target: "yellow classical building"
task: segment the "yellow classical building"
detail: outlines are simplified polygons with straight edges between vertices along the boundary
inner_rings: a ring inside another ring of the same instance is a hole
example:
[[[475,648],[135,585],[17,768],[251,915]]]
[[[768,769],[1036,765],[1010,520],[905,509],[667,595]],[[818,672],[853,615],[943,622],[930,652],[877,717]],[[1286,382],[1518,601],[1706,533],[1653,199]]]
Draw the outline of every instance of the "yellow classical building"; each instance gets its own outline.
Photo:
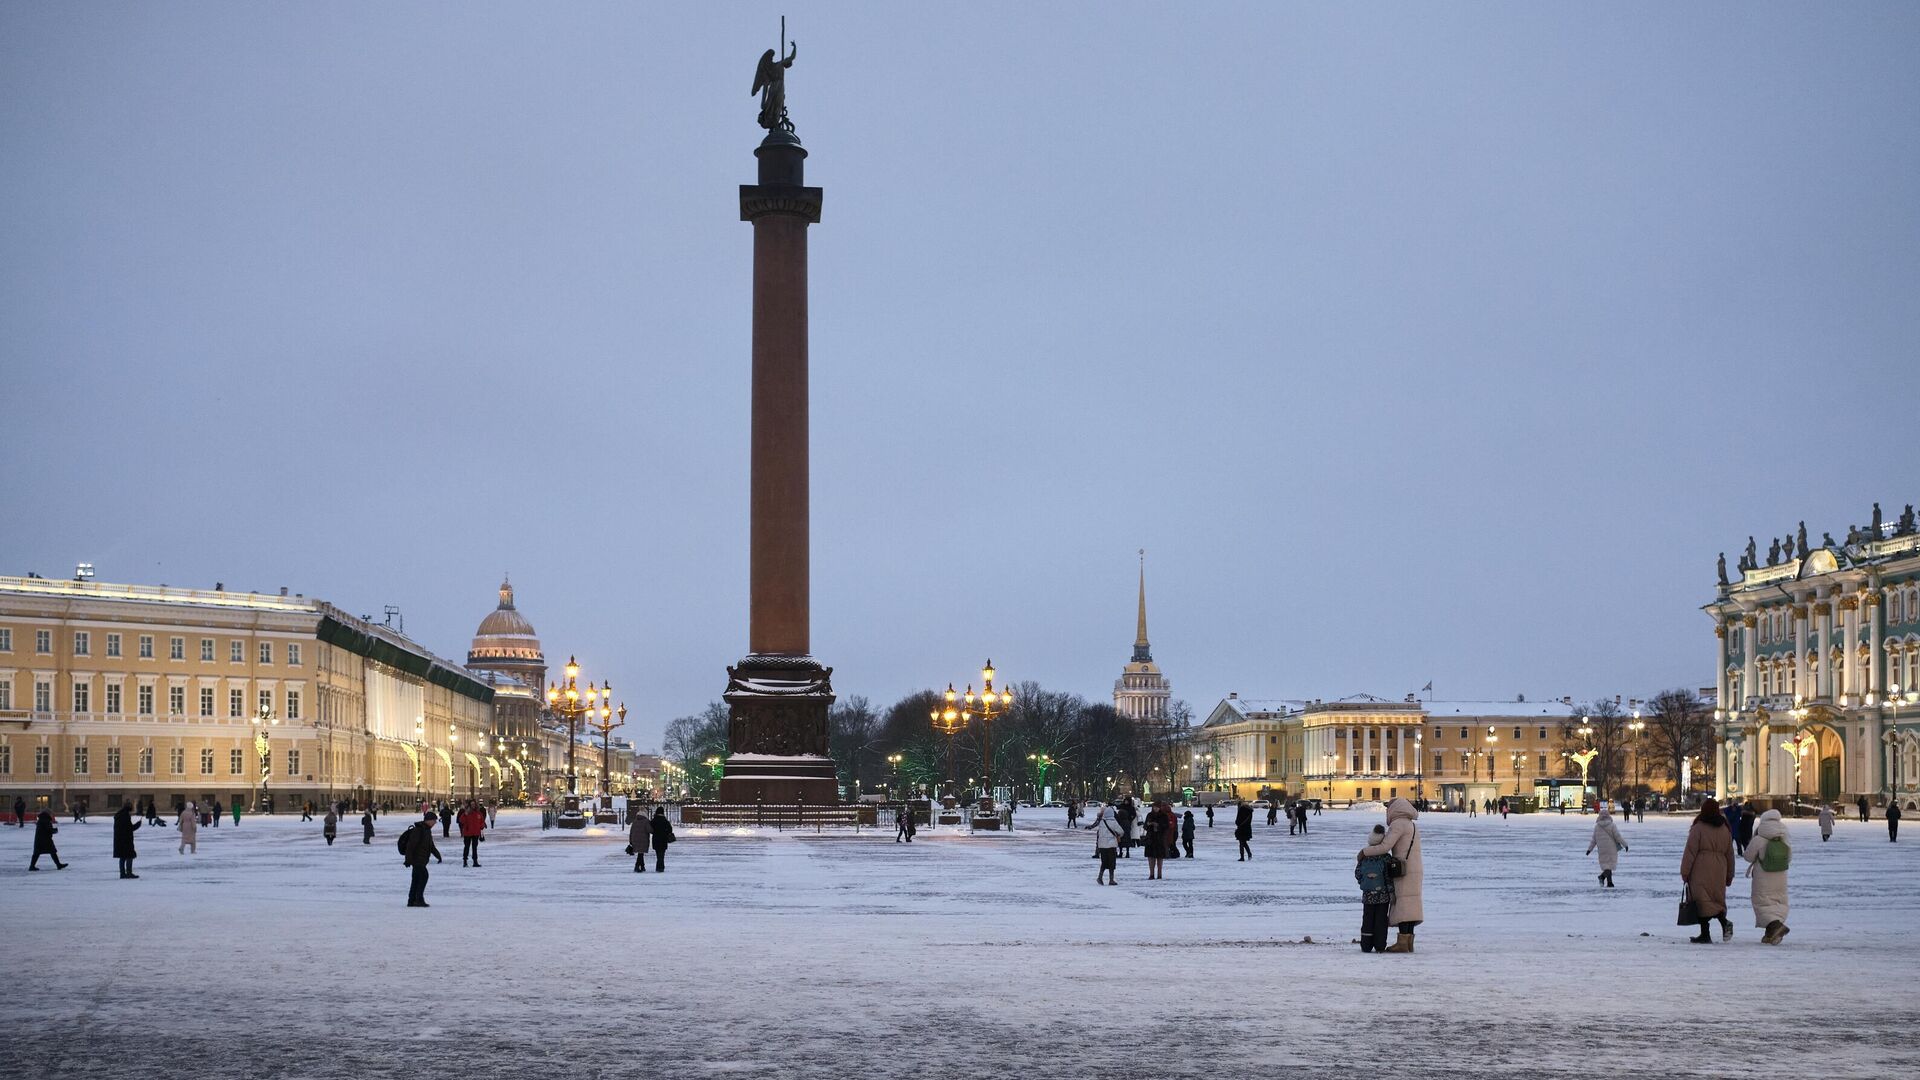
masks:
[[[459,666],[436,656],[389,627],[350,616],[330,604],[298,595],[251,593],[0,576],[0,805],[10,810],[17,795],[34,808],[109,810],[125,799],[153,798],[162,810],[191,801],[289,810],[306,801],[380,801],[400,806],[424,799],[496,795],[505,787],[501,760],[492,754],[493,691]]]

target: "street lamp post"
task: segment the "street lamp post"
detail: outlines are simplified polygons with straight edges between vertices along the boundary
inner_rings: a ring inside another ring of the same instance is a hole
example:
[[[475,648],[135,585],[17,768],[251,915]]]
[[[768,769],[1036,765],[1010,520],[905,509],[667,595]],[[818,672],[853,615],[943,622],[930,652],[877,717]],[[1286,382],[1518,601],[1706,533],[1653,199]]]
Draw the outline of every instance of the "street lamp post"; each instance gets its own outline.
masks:
[[[556,823],[563,828],[584,829],[586,822],[579,809],[575,760],[575,749],[578,726],[582,718],[591,716],[596,710],[602,690],[590,683],[583,696],[576,683],[580,669],[576,659],[571,656],[564,670],[565,685],[550,684],[546,692],[549,711],[564,719],[567,725],[567,786],[564,808]]]
[[[989,658],[982,670],[983,689],[977,699],[979,710],[977,714],[982,722],[983,764],[983,786],[988,797],[993,796],[992,722],[1013,704],[1013,695],[1009,692],[996,693],[994,689],[995,670]],[[976,695],[969,683],[963,697],[968,711],[972,711],[976,704]]]
[[[1329,805],[1332,801],[1332,786],[1334,775],[1334,764],[1336,760],[1336,755],[1332,753],[1323,753],[1322,758],[1327,793],[1326,800]]]
[[[948,746],[946,777],[948,793],[956,795],[954,754],[955,738],[960,731],[964,729],[971,718],[971,712],[956,708],[957,693],[950,683],[945,693],[945,707],[932,709],[930,716],[933,728],[947,736]]]
[[[1498,795],[1497,772],[1497,760],[1495,756],[1499,737],[1494,727],[1489,725],[1484,740],[1487,745],[1486,753],[1489,776],[1489,783],[1494,787],[1496,796]]]
[[[904,756],[897,752],[887,755],[886,760],[890,767],[891,778],[888,793],[890,797],[890,802],[895,789],[899,788],[899,768]],[[901,797],[904,801],[904,792]]]
[[[271,761],[270,756],[270,727],[278,725],[280,721],[269,706],[262,705],[258,714],[251,720],[256,729],[254,742],[258,763],[255,793],[249,798],[255,811],[259,813],[269,795]]]
[[[1636,798],[1640,796],[1643,751],[1642,750],[1642,735],[1646,725],[1643,719],[1636,699],[1632,713],[1632,719],[1627,726],[1634,736],[1634,783],[1632,795]]]
[[[602,755],[600,785],[600,795],[611,796],[610,777],[610,731],[623,727],[627,709],[622,702],[616,713],[621,718],[616,722],[612,718],[615,714],[609,694],[610,683],[603,688],[598,721],[589,720],[590,724],[599,730],[602,737]]]
[[[1042,796],[1047,772],[1053,764],[1053,759],[1046,753],[1031,753],[1026,756],[1033,765],[1036,775],[1034,786],[1034,805],[1039,805],[1043,800]]]

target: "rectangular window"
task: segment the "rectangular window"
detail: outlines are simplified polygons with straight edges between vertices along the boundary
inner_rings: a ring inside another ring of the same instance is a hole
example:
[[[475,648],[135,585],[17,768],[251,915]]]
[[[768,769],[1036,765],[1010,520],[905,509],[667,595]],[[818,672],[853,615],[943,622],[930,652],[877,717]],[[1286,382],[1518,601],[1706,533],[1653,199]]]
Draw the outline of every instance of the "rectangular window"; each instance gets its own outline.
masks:
[[[47,654],[51,653],[51,632],[47,630],[36,630],[36,653]]]
[[[213,775],[215,766],[215,754],[212,748],[203,748],[200,753],[200,774],[205,775]]]
[[[1433,756],[1433,772],[1440,773],[1444,771],[1444,753],[1440,752],[1436,752]]]
[[[154,771],[154,758],[153,751],[150,747],[141,749],[139,755],[139,771],[141,775],[151,775]]]
[[[90,772],[89,748],[85,746],[75,746],[73,750],[73,772],[77,775],[86,775]]]
[[[244,700],[243,691],[233,688],[229,692],[229,718],[240,718],[244,716]]]
[[[1513,739],[1517,742],[1523,738],[1522,731],[1522,727],[1516,726],[1513,730]]]
[[[270,665],[272,662],[272,652],[271,643],[266,641],[258,642],[258,649],[259,663],[263,665]]]
[[[11,628],[0,628],[0,652],[12,652],[12,632]]]
[[[235,663],[244,663],[244,646],[242,641],[236,639],[230,642],[230,662]]]
[[[51,702],[52,684],[49,682],[36,680],[34,692],[34,711],[42,713],[52,713]]]
[[[74,713],[83,714],[90,712],[90,684],[86,682],[75,682],[72,688],[72,705]]]
[[[90,656],[90,631],[75,631],[73,636],[74,650],[74,657]]]
[[[46,746],[35,746],[34,751],[34,774],[39,775],[50,775],[50,748]]]
[[[1465,739],[1469,737],[1469,729],[1464,726],[1460,728],[1460,738]]]
[[[105,688],[105,700],[106,712],[111,715],[119,715],[122,710],[122,685],[116,681],[109,681]]]
[[[300,718],[301,700],[301,694],[297,691],[288,690],[286,694],[286,707],[285,720],[296,720]]]
[[[153,659],[153,650],[154,640],[151,635],[140,635],[138,641],[138,656],[142,659]]]
[[[0,711],[8,711],[12,709],[11,692],[12,689],[10,681],[0,681]]]
[[[200,640],[200,659],[204,662],[212,662],[215,658],[215,640],[210,638],[206,638]]]
[[[10,775],[12,771],[12,758],[11,746],[0,742],[0,774]]]
[[[297,776],[300,772],[300,766],[301,752],[296,749],[289,749],[286,754],[287,765],[286,772],[288,776]]]
[[[1547,727],[1541,726],[1538,730],[1538,738],[1544,740],[1548,737],[1547,733],[1548,731]]]
[[[184,660],[184,638],[175,636],[170,639],[170,659],[177,661]]]
[[[141,715],[152,715],[154,711],[154,689],[152,685],[143,684],[138,687],[137,694],[137,712]]]
[[[286,650],[287,664],[290,666],[299,666],[301,663],[301,646],[297,643],[288,643]]]
[[[122,635],[118,633],[107,633],[106,638],[106,656],[113,658],[119,658],[122,654]]]
[[[169,688],[169,709],[171,715],[185,715],[185,690],[183,686],[174,685]]]
[[[244,771],[244,758],[242,749],[235,748],[229,751],[229,770],[231,775],[240,776]]]
[[[214,716],[215,706],[215,690],[211,687],[201,687],[199,695],[199,715],[204,718],[210,718]]]
[[[185,753],[184,748],[176,747],[170,750],[170,772],[177,775],[185,773]]]
[[[1547,755],[1544,751],[1537,755],[1537,773],[1544,776],[1547,772]]]
[[[121,751],[119,747],[107,747],[105,756],[106,774],[113,776],[120,775],[122,770]]]
[[[258,693],[258,701],[259,715],[264,716],[270,716],[272,709],[272,698],[271,691],[262,689]]]

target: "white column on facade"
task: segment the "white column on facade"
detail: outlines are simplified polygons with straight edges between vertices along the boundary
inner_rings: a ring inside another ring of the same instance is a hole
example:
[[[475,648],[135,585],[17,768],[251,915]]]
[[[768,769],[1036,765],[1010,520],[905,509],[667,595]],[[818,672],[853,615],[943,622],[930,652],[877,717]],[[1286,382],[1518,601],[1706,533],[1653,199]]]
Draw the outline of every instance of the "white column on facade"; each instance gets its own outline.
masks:
[[[1717,620],[1715,625],[1716,647],[1715,673],[1716,677],[1716,701],[1718,707],[1724,709],[1736,707],[1729,700],[1727,669],[1727,646],[1726,639],[1728,628],[1724,620]]]
[[[1882,649],[1882,610],[1881,597],[1877,589],[1870,589],[1866,598],[1866,609],[1869,643],[1867,691],[1877,697],[1885,692],[1885,665]]]
[[[1733,703],[1734,708],[1745,708],[1744,698],[1755,696],[1759,684],[1757,671],[1758,649],[1757,616],[1748,613],[1743,619],[1744,669],[1741,690],[1743,701]]]
[[[1722,740],[1716,744],[1715,753],[1715,798],[1723,801],[1727,798],[1728,745],[1726,741]]]
[[[1878,716],[1870,712],[1862,729],[1861,740],[1863,744],[1864,758],[1863,774],[1856,788],[1868,794],[1870,798],[1878,794],[1881,789],[1881,724]]]
[[[1403,775],[1415,771],[1408,767],[1406,755],[1406,730],[1403,726],[1397,729],[1397,743],[1395,756],[1396,760],[1396,770]]]
[[[1805,658],[1808,648],[1809,624],[1807,608],[1802,604],[1795,604],[1789,608],[1793,625],[1794,655],[1793,659],[1795,674],[1794,686],[1796,694],[1803,697],[1813,697],[1813,688],[1810,683],[1811,675]]]
[[[1816,665],[1816,693],[1819,698],[1831,701],[1836,695],[1835,674],[1831,656],[1833,617],[1833,598],[1825,597],[1818,601],[1815,613],[1817,632],[1815,647]]]
[[[1862,692],[1861,672],[1858,664],[1859,644],[1859,605],[1857,597],[1849,597],[1843,603],[1844,616],[1843,635],[1843,663],[1845,691],[1857,698]]]

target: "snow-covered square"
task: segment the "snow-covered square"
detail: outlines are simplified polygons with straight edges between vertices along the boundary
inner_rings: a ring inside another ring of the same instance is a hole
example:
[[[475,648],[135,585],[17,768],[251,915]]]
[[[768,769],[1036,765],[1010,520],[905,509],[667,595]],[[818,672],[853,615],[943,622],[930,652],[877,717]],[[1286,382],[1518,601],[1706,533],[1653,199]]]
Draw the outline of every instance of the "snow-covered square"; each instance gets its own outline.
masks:
[[[9,987],[0,1036],[0,1075],[63,1077],[667,1076],[1176,1077],[1907,1076],[1920,1067],[1912,981],[1920,950],[1913,842],[1889,845],[1884,824],[1844,822],[1826,844],[1811,821],[1792,822],[1792,938],[1764,947],[1736,880],[1733,941],[1698,947],[1674,923],[1686,818],[1626,822],[1617,889],[1601,890],[1586,850],[1592,817],[1424,815],[1425,918],[1413,956],[1361,955],[1352,861],[1378,811],[1332,811],[1310,819],[1306,837],[1258,824],[1252,862],[1235,861],[1230,816],[1197,831],[1196,859],[1169,862],[1164,882],[1147,882],[1144,858],[1120,861],[1119,888],[1095,886],[1091,843],[1055,810],[1026,810],[1002,836],[926,829],[908,846],[887,830],[791,832],[682,826],[664,874],[634,874],[617,830],[541,833],[535,814],[507,811],[483,848],[483,868],[461,868],[458,836],[442,841],[423,911],[403,907],[408,878],[393,844],[406,816],[383,816],[370,846],[352,818],[330,849],[314,824],[286,815],[201,830],[198,854],[177,854],[171,827],[142,830],[137,882],[115,878],[108,818],[60,828],[65,871],[26,872],[31,828],[0,832],[8,918],[0,952]]]

